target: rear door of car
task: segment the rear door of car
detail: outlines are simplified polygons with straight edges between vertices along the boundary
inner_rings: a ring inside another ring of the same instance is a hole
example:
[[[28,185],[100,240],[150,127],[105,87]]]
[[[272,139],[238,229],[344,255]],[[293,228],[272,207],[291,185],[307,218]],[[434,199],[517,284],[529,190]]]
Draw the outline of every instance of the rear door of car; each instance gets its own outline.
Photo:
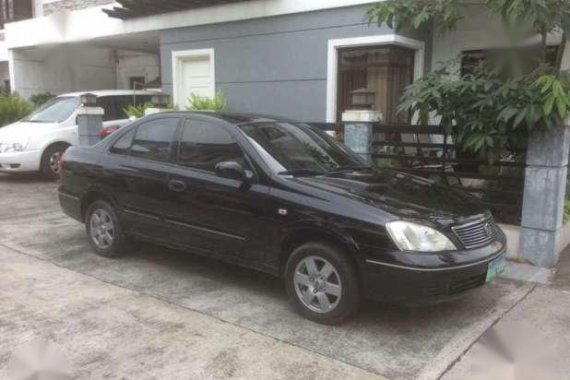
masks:
[[[165,117],[154,118],[141,124],[125,133],[111,146],[105,166],[105,186],[114,197],[120,209],[120,214],[130,232],[146,237],[160,239],[164,237],[163,232],[164,210],[168,207],[170,194],[168,188],[168,174],[172,166],[174,140],[180,119],[174,115]]]

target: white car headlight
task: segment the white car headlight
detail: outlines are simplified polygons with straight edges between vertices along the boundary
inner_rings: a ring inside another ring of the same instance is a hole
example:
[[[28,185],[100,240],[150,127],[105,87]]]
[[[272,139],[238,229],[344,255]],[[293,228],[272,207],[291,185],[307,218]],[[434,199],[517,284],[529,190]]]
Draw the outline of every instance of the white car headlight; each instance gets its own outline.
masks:
[[[386,223],[386,227],[392,239],[400,249],[405,251],[434,252],[456,250],[456,246],[444,235],[438,231],[430,227],[414,223],[401,221]]]

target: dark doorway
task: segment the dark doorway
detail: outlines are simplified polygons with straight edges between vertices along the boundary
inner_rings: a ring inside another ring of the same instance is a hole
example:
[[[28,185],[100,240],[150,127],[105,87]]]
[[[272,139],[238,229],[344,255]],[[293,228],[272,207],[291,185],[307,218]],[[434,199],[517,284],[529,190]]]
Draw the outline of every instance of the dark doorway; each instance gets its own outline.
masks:
[[[382,112],[384,123],[406,123],[410,122],[410,115],[403,113],[398,113],[398,105],[407,85],[413,83],[415,50],[389,45],[387,46],[376,46],[340,49],[338,56],[338,71],[337,120],[340,121],[342,113],[351,108],[351,92],[362,89],[374,92],[374,103],[370,109]]]

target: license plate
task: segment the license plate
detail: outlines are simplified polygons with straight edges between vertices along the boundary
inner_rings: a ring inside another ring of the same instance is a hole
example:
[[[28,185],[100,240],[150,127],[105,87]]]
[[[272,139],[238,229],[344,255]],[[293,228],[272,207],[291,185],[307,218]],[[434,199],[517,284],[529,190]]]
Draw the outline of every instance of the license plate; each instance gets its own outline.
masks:
[[[486,278],[486,282],[490,282],[492,281],[498,276],[505,271],[506,263],[506,259],[502,256],[497,258],[490,262],[489,261]]]

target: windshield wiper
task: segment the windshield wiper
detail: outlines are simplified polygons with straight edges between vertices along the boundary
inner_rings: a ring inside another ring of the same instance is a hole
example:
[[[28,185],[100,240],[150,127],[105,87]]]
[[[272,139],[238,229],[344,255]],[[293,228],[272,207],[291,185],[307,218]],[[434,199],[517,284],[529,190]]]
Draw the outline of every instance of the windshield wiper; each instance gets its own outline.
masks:
[[[370,166],[359,166],[356,165],[352,166],[341,166],[329,172],[325,173],[327,175],[331,175],[355,171],[359,171],[370,170],[373,168]]]
[[[306,176],[321,175],[325,174],[325,172],[316,170],[308,169],[291,169],[289,170],[283,171],[276,173],[279,175],[283,175],[302,176]]]

